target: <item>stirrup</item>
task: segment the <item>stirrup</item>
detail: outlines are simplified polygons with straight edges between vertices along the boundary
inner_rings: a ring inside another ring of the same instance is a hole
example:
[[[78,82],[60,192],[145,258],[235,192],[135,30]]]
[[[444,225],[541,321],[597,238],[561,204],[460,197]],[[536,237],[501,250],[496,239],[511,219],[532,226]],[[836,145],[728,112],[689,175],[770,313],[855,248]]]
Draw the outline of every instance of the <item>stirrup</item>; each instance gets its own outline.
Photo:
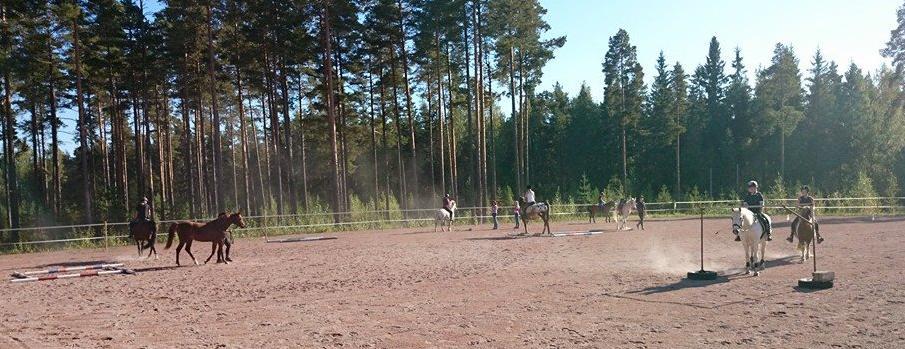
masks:
[[[741,239],[739,235],[736,235],[735,239],[733,240],[737,242],[741,241]]]
[[[823,242],[824,240],[825,239],[821,236],[818,236],[817,241],[818,244]]]

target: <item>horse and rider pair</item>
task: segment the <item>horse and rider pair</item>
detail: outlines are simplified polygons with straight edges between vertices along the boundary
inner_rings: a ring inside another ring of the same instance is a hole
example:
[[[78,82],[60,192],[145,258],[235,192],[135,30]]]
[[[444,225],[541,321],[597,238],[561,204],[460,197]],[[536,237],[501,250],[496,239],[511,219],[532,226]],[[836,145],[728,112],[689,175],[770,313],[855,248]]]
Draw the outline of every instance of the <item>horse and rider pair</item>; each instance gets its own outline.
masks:
[[[763,229],[767,241],[772,241],[772,231],[771,222],[768,216],[764,213],[765,203],[765,197],[759,190],[759,183],[753,180],[748,182],[748,191],[743,200],[743,206],[752,212]],[[814,200],[810,193],[810,188],[807,186],[802,186],[800,192],[797,204],[798,208],[809,208],[812,215],[813,214]],[[796,217],[791,224],[791,231],[790,235],[786,240],[791,243],[795,233],[802,222],[801,217]],[[824,240],[819,233],[819,226],[815,219],[814,228],[818,244]],[[740,236],[736,233],[735,241],[741,241]]]
[[[179,255],[183,247],[196,264],[198,264],[191,252],[192,241],[212,242],[212,252],[204,263],[208,263],[216,251],[218,263],[231,261],[229,254],[232,241],[232,236],[226,230],[234,224],[244,229],[245,223],[240,212],[232,213],[221,212],[216,219],[206,223],[186,222],[176,222],[172,224],[169,230],[167,242],[165,249],[171,248],[174,236],[178,234],[179,242],[176,253],[176,261],[179,266]],[[148,199],[144,196],[135,208],[136,212],[133,219],[129,224],[130,237],[134,240],[137,246],[139,255],[141,255],[144,249],[149,249],[148,258],[152,255],[158,256],[155,246],[157,230],[156,223],[153,218],[153,209]]]

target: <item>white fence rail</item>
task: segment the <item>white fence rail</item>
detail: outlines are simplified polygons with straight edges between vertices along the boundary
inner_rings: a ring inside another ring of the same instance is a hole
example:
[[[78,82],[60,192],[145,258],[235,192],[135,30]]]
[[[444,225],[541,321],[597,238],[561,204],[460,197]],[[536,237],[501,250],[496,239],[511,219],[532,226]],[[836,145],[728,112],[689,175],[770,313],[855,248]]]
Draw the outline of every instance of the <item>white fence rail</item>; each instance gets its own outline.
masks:
[[[278,229],[359,228],[378,228],[382,225],[420,223],[432,221],[432,212],[437,212],[437,208],[396,210],[376,210],[332,213],[328,212],[314,213],[244,216],[249,227],[232,229],[236,232],[257,231],[265,229]],[[104,223],[0,229],[0,237],[16,230],[22,239],[24,233],[24,241],[0,243],[0,247],[82,242],[103,240],[107,241],[128,238],[125,234],[109,234],[110,229],[123,233],[128,222]],[[857,197],[853,198],[816,198],[818,210],[852,211],[859,210],[887,210],[894,214],[896,210],[905,210],[905,206],[894,204],[898,202],[905,203],[905,197]],[[646,212],[653,214],[691,214],[706,210],[737,207],[741,204],[741,200],[711,200],[705,201],[646,202]],[[457,209],[457,216],[468,222],[477,223],[493,218],[489,215],[490,207],[462,207]],[[554,204],[553,211],[554,216],[585,215],[589,207],[596,204]],[[389,216],[394,215],[402,218],[332,221],[335,215],[347,219],[351,217],[372,217],[384,215]],[[512,218],[513,206],[499,207],[500,213],[497,218]],[[192,218],[180,220],[164,220],[157,223],[164,224],[180,221],[206,221],[214,218],[205,219]],[[768,203],[783,202],[792,207],[797,199],[772,199]],[[91,231],[102,232],[102,236],[71,237]],[[58,239],[47,238],[49,232],[58,231]],[[323,222],[299,223],[312,218]],[[782,206],[768,204],[767,209],[776,209]],[[819,205],[824,202],[830,205]],[[66,230],[72,233],[66,235]]]

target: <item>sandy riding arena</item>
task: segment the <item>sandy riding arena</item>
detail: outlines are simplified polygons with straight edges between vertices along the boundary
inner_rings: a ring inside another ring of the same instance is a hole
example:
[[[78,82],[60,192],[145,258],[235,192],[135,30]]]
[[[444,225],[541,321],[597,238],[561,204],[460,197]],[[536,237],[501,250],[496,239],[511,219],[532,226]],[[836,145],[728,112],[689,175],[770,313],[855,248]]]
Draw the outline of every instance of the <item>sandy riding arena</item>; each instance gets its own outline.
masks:
[[[433,233],[432,227],[328,234],[339,239],[288,243],[266,243],[261,239],[238,239],[231,254],[236,263],[175,267],[174,250],[161,250],[161,260],[134,260],[134,247],[0,256],[0,269],[7,273],[65,265],[123,263],[136,274],[0,284],[0,348],[187,348],[274,348],[291,347],[334,348],[484,347],[501,348],[577,347],[590,348],[902,348],[905,343],[905,219],[822,218],[821,232],[827,239],[818,249],[819,268],[836,271],[836,287],[822,292],[795,289],[797,278],[809,276],[811,264],[799,264],[794,245],[786,242],[789,222],[779,222],[773,242],[767,247],[767,269],[758,277],[743,275],[743,247],[731,239],[729,218],[705,220],[707,268],[723,275],[714,282],[684,281],[684,273],[698,268],[698,219],[650,220],[645,231],[615,231],[615,224],[554,223],[553,232],[604,229],[604,233],[590,236],[507,238],[508,230],[491,231],[488,226]],[[198,244],[193,252],[206,257],[210,245]]]

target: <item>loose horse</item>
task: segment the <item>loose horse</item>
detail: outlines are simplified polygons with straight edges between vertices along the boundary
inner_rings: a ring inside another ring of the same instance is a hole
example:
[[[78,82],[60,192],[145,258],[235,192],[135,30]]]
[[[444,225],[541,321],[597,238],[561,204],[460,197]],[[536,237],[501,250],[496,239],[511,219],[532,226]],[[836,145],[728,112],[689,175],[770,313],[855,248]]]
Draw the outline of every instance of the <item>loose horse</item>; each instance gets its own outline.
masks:
[[[627,220],[632,211],[636,209],[636,202],[634,198],[632,198],[627,201],[616,207],[617,219],[617,230],[626,230]]]
[[[589,215],[589,223],[596,223],[596,217],[599,212],[602,217],[604,217],[606,223],[612,222],[612,215],[614,211],[615,201],[608,201],[610,202],[605,202],[602,206],[598,204],[593,204],[588,207]]]
[[[552,210],[550,205],[544,202],[537,202],[533,205],[526,207],[525,204],[524,199],[520,198],[519,201],[520,206],[525,208],[521,218],[525,230],[524,235],[528,234],[527,222],[530,220],[534,220],[540,218],[544,223],[544,227],[542,231],[538,236],[542,235],[546,233],[552,236],[552,231],[549,225],[550,215]]]
[[[241,228],[247,227],[241,214],[237,212],[229,215],[221,215],[212,221],[206,223],[186,222],[178,222],[171,225],[168,233],[168,237],[165,249],[169,249],[172,245],[174,235],[178,234],[180,240],[176,250],[176,263],[180,266],[179,255],[183,247],[185,246],[186,251],[192,259],[195,265],[199,264],[191,252],[192,241],[212,242],[212,250],[210,255],[205,262],[206,264],[212,258],[214,253],[217,252],[217,263],[229,263],[224,259],[223,252],[223,248],[227,234],[226,231],[233,223]]]
[[[142,220],[130,225],[130,233],[137,246],[139,258],[141,256],[144,249],[150,249],[147,258],[150,258],[153,253],[155,259],[159,258],[155,246],[157,230],[156,225],[153,221]]]
[[[759,271],[764,270],[764,262],[765,250],[767,243],[767,236],[762,225],[757,220],[753,212],[748,209],[744,208],[732,208],[732,232],[740,237],[745,251],[746,269],[746,274],[753,272],[755,276],[759,276]],[[767,218],[767,224],[771,224],[769,216]]]
[[[450,208],[453,214],[451,216],[450,212],[443,208],[438,210],[435,216],[435,223],[434,232],[436,232],[439,225],[442,232],[443,225],[447,225],[447,231],[451,231],[452,223],[452,218],[454,215],[456,208],[456,202],[451,199]]]

